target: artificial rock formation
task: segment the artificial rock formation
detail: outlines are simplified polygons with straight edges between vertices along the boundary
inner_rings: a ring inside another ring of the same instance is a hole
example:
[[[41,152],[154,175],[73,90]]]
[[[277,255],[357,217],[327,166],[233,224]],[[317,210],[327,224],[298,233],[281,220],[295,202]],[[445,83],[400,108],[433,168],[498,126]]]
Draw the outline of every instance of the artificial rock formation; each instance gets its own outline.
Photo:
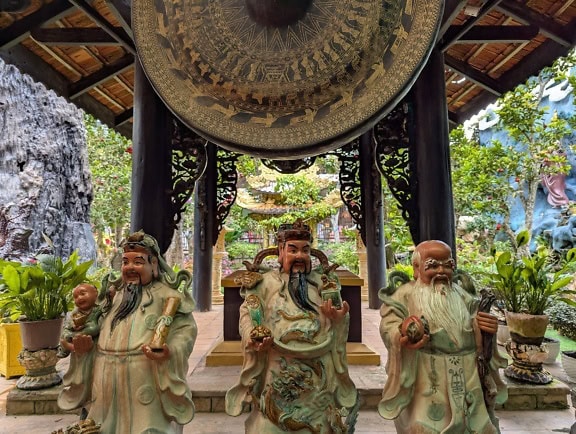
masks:
[[[44,234],[54,243],[55,254],[66,257],[77,248],[83,260],[95,258],[95,245],[89,223],[89,210],[92,197],[92,192],[82,111],[31,79],[0,59],[0,203],[3,213],[0,217],[0,257],[16,259],[14,251],[20,257],[34,253],[45,244]],[[23,239],[29,237],[29,252],[22,251]],[[32,231],[28,236],[27,229]]]

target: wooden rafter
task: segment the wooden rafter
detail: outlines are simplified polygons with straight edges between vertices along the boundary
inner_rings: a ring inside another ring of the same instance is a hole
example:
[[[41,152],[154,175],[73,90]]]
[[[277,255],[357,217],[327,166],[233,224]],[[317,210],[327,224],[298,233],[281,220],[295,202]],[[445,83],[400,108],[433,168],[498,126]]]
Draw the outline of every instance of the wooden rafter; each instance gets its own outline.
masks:
[[[121,45],[118,41],[110,36],[107,32],[99,28],[36,28],[31,31],[31,35],[33,39],[46,45],[70,46],[85,45],[91,45],[93,46],[104,45],[108,46],[113,45]],[[116,28],[118,31],[122,28]]]
[[[118,29],[111,25],[100,13],[84,0],[68,0],[80,9],[107,33],[118,42],[129,52],[133,55],[136,55],[136,50],[132,38],[122,29]]]
[[[4,29],[0,33],[0,50],[12,47],[18,44],[29,36],[31,30],[42,25],[59,19],[69,13],[75,7],[67,0],[54,0],[53,2],[46,4],[41,8],[35,12],[21,19],[16,21],[10,26]]]
[[[73,99],[117,75],[120,74],[133,66],[134,62],[134,57],[130,54],[128,54],[117,61],[104,67],[92,74],[74,83],[69,86],[69,97]]]
[[[508,0],[498,5],[498,9],[503,13],[523,23],[528,23],[537,26],[542,34],[559,44],[569,48],[574,46],[576,42],[576,34],[575,29],[565,31],[555,20],[544,17],[523,6],[516,2]]]

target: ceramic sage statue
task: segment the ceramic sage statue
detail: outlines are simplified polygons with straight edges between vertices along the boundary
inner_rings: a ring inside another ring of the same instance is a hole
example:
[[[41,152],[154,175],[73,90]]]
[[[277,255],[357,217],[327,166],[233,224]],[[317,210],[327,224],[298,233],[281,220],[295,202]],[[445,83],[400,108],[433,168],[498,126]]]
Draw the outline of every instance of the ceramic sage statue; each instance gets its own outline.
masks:
[[[186,380],[189,359],[197,334],[197,328],[192,313],[195,304],[188,290],[190,274],[184,271],[176,275],[161,256],[156,240],[142,231],[129,236],[122,244],[121,278],[115,281],[108,281],[108,287],[103,289],[107,296],[101,305],[100,332],[96,338],[83,334],[75,334],[67,348],[71,353],[70,367],[64,378],[65,389],[60,394],[58,404],[64,411],[89,406],[88,419],[98,426],[103,434],[181,433],[183,425],[191,421],[194,415],[194,407],[190,390]]]
[[[295,224],[281,224],[277,237],[280,268],[265,272],[247,271],[242,281],[241,293],[244,299],[240,309],[240,331],[244,356],[244,362],[238,383],[226,393],[226,413],[235,416],[241,414],[245,403],[252,402],[252,410],[244,425],[248,434],[293,432],[340,433],[352,432],[357,416],[358,398],[356,388],[349,376],[346,358],[346,345],[349,323],[349,304],[340,298],[340,284],[330,268],[311,269],[312,238],[309,227],[298,220]]]
[[[395,290],[382,290],[379,296],[382,300],[380,333],[389,353],[386,369],[388,377],[378,409],[381,416],[387,419],[393,419],[398,433],[499,433],[498,422],[494,414],[494,405],[505,401],[508,393],[497,371],[508,363],[498,354],[495,335],[498,325],[496,317],[479,309],[480,299],[453,282],[454,263],[449,246],[441,241],[424,241],[417,246],[412,260],[415,280],[406,282]]]

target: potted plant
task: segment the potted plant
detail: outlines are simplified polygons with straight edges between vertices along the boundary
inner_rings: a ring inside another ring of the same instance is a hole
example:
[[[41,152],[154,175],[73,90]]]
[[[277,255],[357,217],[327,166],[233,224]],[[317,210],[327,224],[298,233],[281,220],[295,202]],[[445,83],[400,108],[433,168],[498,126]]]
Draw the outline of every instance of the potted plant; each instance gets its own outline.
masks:
[[[24,389],[37,389],[57,384],[61,381],[54,368],[57,360],[56,354],[63,322],[65,316],[72,306],[72,292],[75,286],[87,280],[87,273],[93,261],[80,262],[76,251],[65,261],[54,255],[42,254],[27,262],[17,262],[0,260],[0,311],[9,312],[9,319],[18,320],[23,349],[18,356],[20,362],[26,369],[27,375],[19,379],[17,386]],[[30,374],[32,372],[42,372],[38,376]],[[52,367],[48,366],[53,362]]]
[[[506,344],[507,350],[512,357],[514,363],[506,369],[505,374],[516,379],[539,384],[545,384],[552,381],[551,375],[542,369],[542,363],[547,359],[547,348],[542,345],[549,320],[544,311],[556,301],[563,301],[571,304],[575,302],[568,297],[576,293],[567,286],[574,279],[569,272],[573,267],[576,260],[576,249],[571,249],[560,262],[551,261],[551,255],[547,248],[541,247],[534,252],[518,257],[509,251],[502,252],[499,256],[494,253],[496,272],[490,275],[494,292],[497,298],[502,301],[505,307],[506,320],[510,333],[511,341]],[[522,231],[517,236],[516,241],[518,248],[528,244],[529,236],[527,231]]]

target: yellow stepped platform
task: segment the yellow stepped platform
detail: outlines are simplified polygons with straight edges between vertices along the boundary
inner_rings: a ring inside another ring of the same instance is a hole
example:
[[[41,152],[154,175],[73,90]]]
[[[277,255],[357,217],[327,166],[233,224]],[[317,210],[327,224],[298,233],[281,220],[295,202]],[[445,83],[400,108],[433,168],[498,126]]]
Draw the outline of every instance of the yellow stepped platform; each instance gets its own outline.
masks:
[[[229,366],[242,365],[243,357],[240,341],[222,341],[213,348],[206,356],[206,366],[210,367],[221,366]],[[376,366],[380,365],[380,355],[363,343],[355,342],[347,342],[347,360],[349,365],[372,365]]]

